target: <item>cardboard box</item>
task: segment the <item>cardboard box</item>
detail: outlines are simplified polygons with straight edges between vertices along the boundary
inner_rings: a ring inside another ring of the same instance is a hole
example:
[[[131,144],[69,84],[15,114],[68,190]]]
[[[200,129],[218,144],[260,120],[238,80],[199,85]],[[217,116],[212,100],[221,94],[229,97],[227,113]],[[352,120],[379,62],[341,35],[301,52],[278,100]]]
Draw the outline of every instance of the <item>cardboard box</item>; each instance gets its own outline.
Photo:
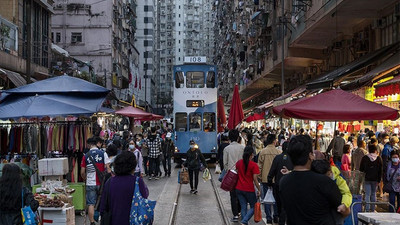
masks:
[[[49,224],[56,225],[74,225],[75,223],[75,210],[73,206],[72,207],[66,208],[48,208],[40,207],[39,209],[39,213],[42,217],[43,225]]]
[[[59,176],[67,174],[69,170],[68,163],[68,158],[47,158],[45,159],[38,160],[39,176]]]

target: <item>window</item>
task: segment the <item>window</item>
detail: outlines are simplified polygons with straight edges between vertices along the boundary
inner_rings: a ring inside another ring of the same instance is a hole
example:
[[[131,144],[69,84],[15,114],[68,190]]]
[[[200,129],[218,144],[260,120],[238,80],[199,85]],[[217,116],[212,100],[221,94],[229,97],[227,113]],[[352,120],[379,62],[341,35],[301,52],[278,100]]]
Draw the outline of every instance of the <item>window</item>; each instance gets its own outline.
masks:
[[[144,35],[153,35],[153,29],[144,29]]]
[[[152,58],[153,57],[153,53],[149,51],[145,51],[144,54],[144,58]]]
[[[213,71],[209,71],[208,73],[207,71],[206,87],[209,88],[215,88],[215,72]]]
[[[60,32],[56,32],[56,41],[55,39],[56,43],[62,42],[61,41],[61,33]]]
[[[153,46],[153,41],[151,40],[144,40],[144,46]]]
[[[204,88],[204,73],[202,72],[187,72],[186,77],[186,87],[189,88]]]
[[[144,64],[144,65],[143,69],[146,70],[152,70],[153,69],[153,65],[151,64]]]
[[[82,33],[78,32],[80,33],[76,32],[72,32],[71,35],[71,43],[75,43],[82,42]]]
[[[145,5],[144,7],[144,11],[147,12],[153,11],[153,6]]]
[[[193,112],[195,113],[190,113],[189,116],[190,125],[189,126],[189,131],[200,131],[201,129],[201,113],[199,113]]]
[[[175,75],[175,87],[178,88],[183,88],[184,86],[184,79],[183,72],[176,72]]]
[[[153,18],[151,17],[144,17],[144,23],[153,23]]]
[[[207,132],[211,132],[215,131],[215,113],[209,112],[211,113],[204,113],[203,115],[204,119],[203,117],[204,125],[204,131]]]
[[[175,127],[176,131],[186,131],[187,129],[187,113],[176,113],[175,116]]]

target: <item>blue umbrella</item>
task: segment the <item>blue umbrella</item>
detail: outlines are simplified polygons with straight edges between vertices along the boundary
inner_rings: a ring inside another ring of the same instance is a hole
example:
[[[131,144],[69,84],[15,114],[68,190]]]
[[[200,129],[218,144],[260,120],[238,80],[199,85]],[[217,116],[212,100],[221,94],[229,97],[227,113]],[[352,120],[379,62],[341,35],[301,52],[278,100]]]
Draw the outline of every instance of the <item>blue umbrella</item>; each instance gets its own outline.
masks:
[[[102,95],[102,94],[106,95],[110,90],[96,84],[77,78],[66,75],[62,75],[64,76],[59,76],[47,79],[26,85],[5,91],[5,93],[16,94],[28,94],[49,93],[90,93],[98,95]]]
[[[61,116],[68,116],[91,115],[99,111],[104,100],[105,100],[105,96],[99,97],[71,94],[47,94],[37,95],[30,96],[12,95],[7,97],[7,100],[0,104],[0,119],[17,119],[23,117],[27,118],[38,117],[40,118],[48,116],[52,117]]]

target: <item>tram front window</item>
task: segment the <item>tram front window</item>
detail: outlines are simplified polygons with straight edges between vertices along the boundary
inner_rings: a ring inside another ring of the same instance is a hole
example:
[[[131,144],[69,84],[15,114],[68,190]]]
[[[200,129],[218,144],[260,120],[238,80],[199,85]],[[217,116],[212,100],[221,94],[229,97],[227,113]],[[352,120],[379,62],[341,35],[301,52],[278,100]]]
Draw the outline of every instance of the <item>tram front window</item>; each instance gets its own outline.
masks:
[[[176,131],[186,131],[187,127],[187,113],[176,113],[175,116],[175,127]]]
[[[186,75],[186,87],[189,88],[204,88],[204,73],[202,72],[187,72]]]
[[[191,113],[189,114],[190,128],[189,126],[190,131],[200,131],[201,129],[201,114],[199,113]]]
[[[204,131],[207,132],[211,132],[215,131],[215,113],[204,113]]]

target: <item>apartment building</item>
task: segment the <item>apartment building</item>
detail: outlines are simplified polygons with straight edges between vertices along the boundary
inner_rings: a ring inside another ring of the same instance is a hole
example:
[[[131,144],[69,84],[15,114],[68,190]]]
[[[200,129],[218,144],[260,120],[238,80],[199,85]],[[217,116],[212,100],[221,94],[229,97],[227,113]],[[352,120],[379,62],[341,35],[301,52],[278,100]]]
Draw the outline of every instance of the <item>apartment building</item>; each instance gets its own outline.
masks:
[[[217,7],[218,25],[220,29],[216,29],[217,42],[223,43],[216,48],[217,55],[215,58],[220,70],[220,83],[228,84],[221,88],[221,92],[229,101],[232,87],[228,85],[236,82],[240,84],[242,102],[246,111],[251,110],[260,103],[277,98],[282,95],[282,73],[285,94],[279,99],[284,101],[305,90],[319,90],[325,88],[337,87],[353,81],[375,68],[392,55],[397,46],[389,47],[400,41],[400,9],[399,2],[395,0],[370,1],[356,0],[331,0],[321,1],[299,0],[285,0],[251,1],[235,0],[233,1],[218,1]],[[394,75],[400,71],[393,70]]]
[[[156,1],[155,6],[156,13],[155,28],[155,38],[154,69],[155,81],[157,88],[156,93],[153,95],[155,99],[155,108],[160,109],[158,112],[167,115],[172,113],[173,79],[173,65],[184,64],[184,56],[207,56],[207,63],[213,63],[215,42],[214,35],[215,14],[213,10],[215,2],[214,0],[168,0],[164,1]]]
[[[51,56],[50,24],[51,18],[53,0],[2,0],[0,10],[0,89],[8,89],[24,85],[29,82],[47,77],[49,72],[49,64]]]
[[[89,75],[98,80],[103,81],[104,86],[115,91],[117,97],[123,100],[131,101],[133,91],[131,84],[134,77],[138,76],[138,69],[139,61],[137,57],[139,54],[134,45],[135,34],[136,30],[136,0],[112,0],[108,1],[88,0],[84,1],[76,0],[55,0],[54,5],[54,13],[51,24],[52,28],[52,39],[54,43],[69,52],[71,56],[84,62],[90,64],[93,68],[94,73]]]

